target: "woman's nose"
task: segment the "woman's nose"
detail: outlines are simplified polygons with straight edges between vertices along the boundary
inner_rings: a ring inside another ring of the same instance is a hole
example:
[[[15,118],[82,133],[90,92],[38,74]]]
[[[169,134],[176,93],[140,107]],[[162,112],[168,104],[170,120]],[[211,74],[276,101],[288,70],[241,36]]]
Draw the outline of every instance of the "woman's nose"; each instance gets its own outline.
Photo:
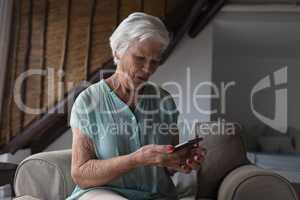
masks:
[[[149,62],[148,62],[144,64],[143,71],[144,73],[151,74],[151,66]]]

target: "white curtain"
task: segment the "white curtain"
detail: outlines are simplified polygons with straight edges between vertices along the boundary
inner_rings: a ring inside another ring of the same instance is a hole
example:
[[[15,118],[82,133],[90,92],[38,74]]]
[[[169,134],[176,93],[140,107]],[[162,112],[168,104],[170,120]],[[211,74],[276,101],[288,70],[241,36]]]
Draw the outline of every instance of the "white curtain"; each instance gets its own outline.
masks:
[[[2,113],[2,108],[3,94],[5,77],[6,71],[6,67],[8,55],[9,45],[9,40],[10,30],[12,18],[13,4],[13,0],[0,0],[0,104],[0,113]]]

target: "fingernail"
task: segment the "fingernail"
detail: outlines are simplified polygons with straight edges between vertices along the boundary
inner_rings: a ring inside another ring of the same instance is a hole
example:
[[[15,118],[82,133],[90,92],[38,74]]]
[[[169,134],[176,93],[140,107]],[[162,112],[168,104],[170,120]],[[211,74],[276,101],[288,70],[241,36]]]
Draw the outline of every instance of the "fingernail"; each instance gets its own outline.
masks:
[[[173,152],[174,151],[174,147],[170,145],[168,146],[167,147],[167,151],[169,152]]]
[[[175,148],[171,145],[169,145],[168,144],[167,149],[172,150]]]

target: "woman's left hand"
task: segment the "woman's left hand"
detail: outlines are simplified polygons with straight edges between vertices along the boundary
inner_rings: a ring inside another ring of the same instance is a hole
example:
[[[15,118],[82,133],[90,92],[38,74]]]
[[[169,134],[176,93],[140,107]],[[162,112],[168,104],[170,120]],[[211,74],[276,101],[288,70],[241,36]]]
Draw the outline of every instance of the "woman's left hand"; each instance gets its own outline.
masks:
[[[189,168],[191,170],[199,170],[203,161],[205,158],[206,153],[206,149],[198,145],[191,149],[191,156],[187,158],[185,162],[182,166],[184,168]]]

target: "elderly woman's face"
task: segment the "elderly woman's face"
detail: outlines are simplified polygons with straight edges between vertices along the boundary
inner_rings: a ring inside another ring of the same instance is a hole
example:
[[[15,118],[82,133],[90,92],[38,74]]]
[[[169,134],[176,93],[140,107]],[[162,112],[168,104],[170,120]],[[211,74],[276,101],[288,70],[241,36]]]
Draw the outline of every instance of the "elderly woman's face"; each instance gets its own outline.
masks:
[[[148,80],[151,75],[155,72],[159,65],[162,47],[162,44],[156,40],[152,39],[153,38],[149,38],[144,40],[135,42],[131,44],[127,50],[120,59],[119,68],[124,73],[134,86],[136,86]]]

